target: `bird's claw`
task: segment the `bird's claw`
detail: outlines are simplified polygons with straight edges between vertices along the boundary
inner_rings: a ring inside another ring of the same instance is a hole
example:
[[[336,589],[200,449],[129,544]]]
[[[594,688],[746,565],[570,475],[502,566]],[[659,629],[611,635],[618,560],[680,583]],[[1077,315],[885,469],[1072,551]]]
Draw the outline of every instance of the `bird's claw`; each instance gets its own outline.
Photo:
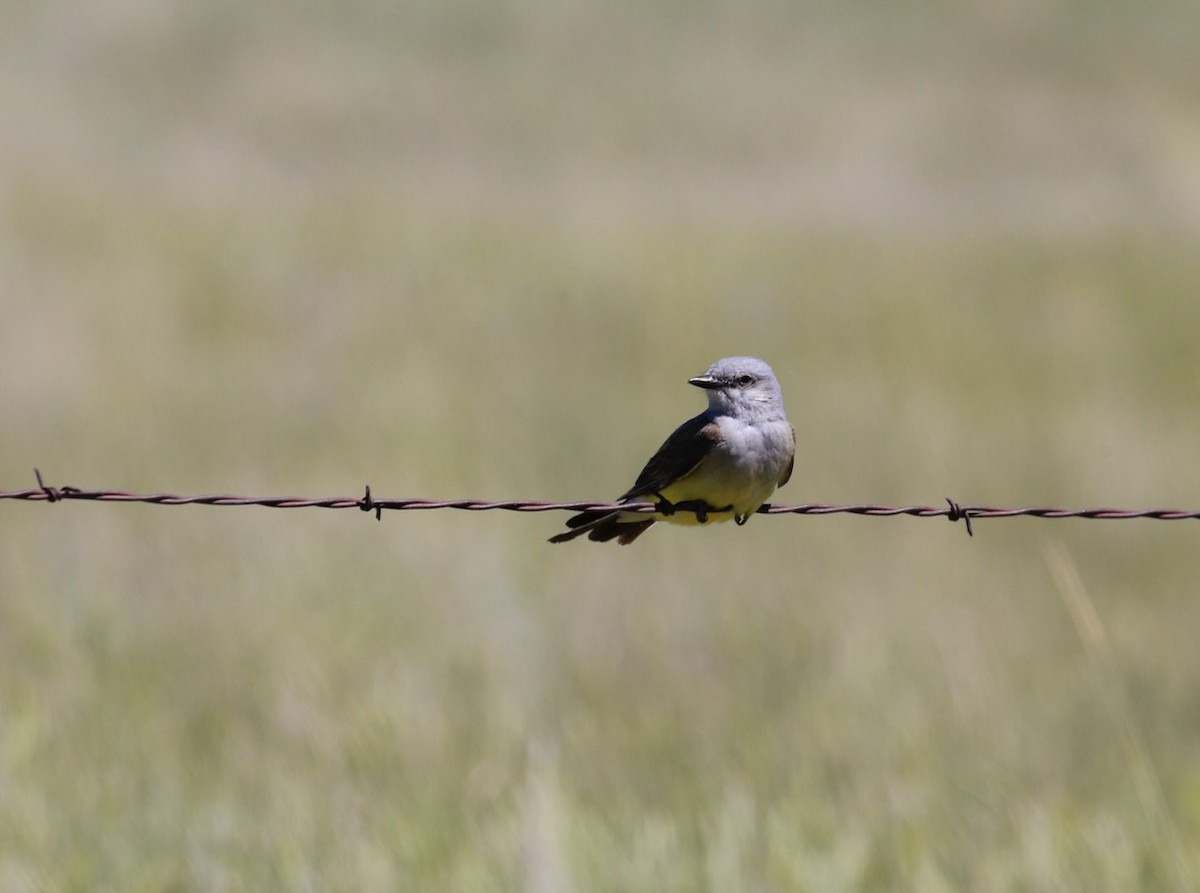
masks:
[[[659,493],[653,493],[657,497],[656,508],[656,512],[668,517],[672,516],[677,510],[677,506],[668,500]]]
[[[680,511],[694,512],[698,524],[704,525],[709,519],[711,513],[724,513],[732,510],[732,506],[720,507],[715,507],[702,500],[689,500],[673,503],[658,493],[654,493],[658,500],[655,505],[656,512],[668,517]],[[734,517],[739,525],[744,524],[746,520],[746,515],[739,515]]]
[[[708,518],[708,514],[711,508],[704,500],[688,500],[677,503],[673,506],[673,510],[682,510],[693,512],[696,516],[698,523],[703,524],[707,522]]]
[[[668,500],[659,493],[654,493],[658,500],[656,504],[656,512],[669,517],[680,511],[688,511],[696,513],[698,523],[703,524],[707,522],[710,508],[707,503],[702,500],[690,500],[673,503]]]

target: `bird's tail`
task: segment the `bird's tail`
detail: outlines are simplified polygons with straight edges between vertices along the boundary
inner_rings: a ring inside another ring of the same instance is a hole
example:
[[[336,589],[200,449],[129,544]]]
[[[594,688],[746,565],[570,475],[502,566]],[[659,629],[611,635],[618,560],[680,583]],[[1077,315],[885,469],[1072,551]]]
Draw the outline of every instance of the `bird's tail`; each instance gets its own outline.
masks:
[[[615,538],[622,545],[629,544],[654,523],[654,519],[634,522],[621,522],[617,520],[620,513],[594,511],[580,513],[572,517],[566,522],[568,530],[548,539],[552,543],[560,543],[572,540],[586,533],[591,541],[605,542]]]

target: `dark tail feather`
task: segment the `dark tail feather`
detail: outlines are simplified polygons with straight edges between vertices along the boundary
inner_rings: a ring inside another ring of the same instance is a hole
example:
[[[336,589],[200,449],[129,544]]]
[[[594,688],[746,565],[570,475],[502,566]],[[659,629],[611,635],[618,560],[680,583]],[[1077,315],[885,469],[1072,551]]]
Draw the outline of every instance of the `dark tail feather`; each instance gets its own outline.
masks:
[[[632,542],[647,529],[654,524],[654,520],[621,523],[614,519],[601,522],[591,529],[588,535],[590,540],[601,542],[605,542],[615,538],[620,545],[626,545]]]
[[[566,524],[570,529],[549,539],[550,543],[560,543],[569,541],[587,533],[591,541],[605,542],[616,538],[621,545],[630,543],[653,524],[653,520],[639,522],[621,523],[616,520],[617,512],[583,512],[569,518]]]
[[[549,539],[550,543],[560,543],[569,541],[589,532],[593,527],[611,516],[614,513],[594,512],[582,512],[573,516],[567,520],[566,525],[570,529]]]
[[[612,515],[612,512],[596,511],[584,511],[573,516],[566,521],[566,527],[573,529],[583,527],[588,530],[594,523]]]

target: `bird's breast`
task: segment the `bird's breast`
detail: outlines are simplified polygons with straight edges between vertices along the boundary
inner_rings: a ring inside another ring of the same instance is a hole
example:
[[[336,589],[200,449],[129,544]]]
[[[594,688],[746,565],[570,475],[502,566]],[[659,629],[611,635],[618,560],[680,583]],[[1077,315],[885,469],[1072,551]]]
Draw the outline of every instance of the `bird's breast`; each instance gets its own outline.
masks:
[[[662,495],[671,502],[702,500],[715,508],[732,507],[732,511],[710,514],[709,523],[756,511],[773,493],[792,458],[794,443],[791,425],[784,421],[755,424],[733,423],[722,425],[722,440],[693,473],[665,488]],[[676,523],[691,524],[697,523],[694,513],[682,512],[668,519]]]

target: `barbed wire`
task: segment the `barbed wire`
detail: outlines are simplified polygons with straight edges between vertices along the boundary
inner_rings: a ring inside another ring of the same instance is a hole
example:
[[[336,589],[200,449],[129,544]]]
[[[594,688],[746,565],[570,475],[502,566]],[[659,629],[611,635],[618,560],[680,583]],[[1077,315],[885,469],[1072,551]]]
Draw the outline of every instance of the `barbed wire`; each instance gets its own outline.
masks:
[[[299,497],[252,497],[226,494],[186,495],[163,493],[140,494],[114,490],[91,490],[68,486],[56,487],[45,484],[39,469],[34,469],[37,484],[35,488],[0,493],[0,500],[42,501],[52,503],[70,500],[170,505],[255,506],[274,508],[303,508],[356,509],[374,513],[378,521],[385,510],[419,510],[452,509],[471,511],[499,510],[520,512],[581,511],[652,513],[660,508],[655,503],[555,502],[528,500],[489,501],[474,499],[437,500],[420,498],[380,499],[373,497],[368,484],[362,497],[303,498]],[[1014,508],[965,504],[946,498],[946,507],[917,505],[893,506],[870,504],[834,504],[762,505],[757,513],[772,515],[787,514],[813,515],[852,514],[873,517],[907,516],[921,518],[945,518],[952,522],[963,521],[968,534],[973,536],[973,520],[1020,517],[1051,519],[1077,518],[1099,520],[1151,519],[1156,520],[1200,520],[1200,510],[1167,509],[1083,508],[1078,509],[1040,506]],[[707,505],[678,503],[674,510],[704,513],[713,509]]]

